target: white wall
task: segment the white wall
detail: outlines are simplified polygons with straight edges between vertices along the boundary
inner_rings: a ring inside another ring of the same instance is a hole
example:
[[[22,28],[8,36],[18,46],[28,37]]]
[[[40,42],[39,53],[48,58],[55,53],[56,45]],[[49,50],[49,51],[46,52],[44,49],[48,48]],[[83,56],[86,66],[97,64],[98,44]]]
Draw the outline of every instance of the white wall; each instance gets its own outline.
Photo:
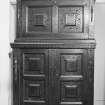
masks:
[[[10,7],[9,6],[9,1],[5,0],[2,0],[0,4],[0,38],[0,105],[12,105],[11,102],[11,80],[11,69],[9,69],[9,58],[8,54],[10,50],[9,41],[9,35],[12,42],[13,42],[15,35],[15,15],[14,6]],[[104,45],[105,41],[105,3],[96,3],[95,10],[95,31],[96,35],[95,36],[97,44],[95,54],[95,90],[94,101],[94,105],[105,105],[105,43]],[[97,0],[98,2],[101,1],[105,1],[105,0]],[[11,12],[8,11],[11,9]],[[11,0],[13,1],[15,0]],[[9,24],[10,22],[10,26]]]
[[[96,35],[95,36],[97,44],[95,54],[95,105],[105,105],[105,3],[96,3],[95,10],[95,31]]]
[[[0,105],[8,105],[9,88],[9,81],[10,83],[9,78],[9,72],[10,74],[9,67],[9,60],[8,56],[9,48],[9,25],[8,27],[9,23],[9,1],[7,0],[1,0],[0,3]]]

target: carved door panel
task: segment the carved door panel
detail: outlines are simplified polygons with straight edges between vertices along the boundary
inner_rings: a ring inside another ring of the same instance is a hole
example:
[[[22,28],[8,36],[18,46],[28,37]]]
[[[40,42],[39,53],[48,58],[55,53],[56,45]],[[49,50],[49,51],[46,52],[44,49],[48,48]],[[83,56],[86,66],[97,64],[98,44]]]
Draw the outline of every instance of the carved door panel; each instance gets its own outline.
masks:
[[[47,1],[40,0],[37,0],[33,1],[22,1],[22,32],[24,37],[24,35],[27,36],[28,34],[28,37],[32,36],[32,34],[36,36],[37,36],[37,34],[40,36],[39,34],[42,34],[52,32],[52,27],[51,29],[52,25],[51,27],[52,19],[52,9],[51,2],[50,2],[46,0]]]
[[[55,89],[55,99],[56,105],[86,105],[90,105],[91,101],[90,103],[89,97],[92,97],[87,95],[91,94],[90,93],[89,89],[88,85],[89,86],[87,66],[87,55],[86,57],[87,52],[86,50],[80,49],[60,49],[56,51],[56,60],[54,62],[56,66],[55,69],[55,85],[54,83]]]
[[[48,84],[49,73],[48,68],[48,50],[39,49],[35,50],[31,50],[33,49],[29,50],[22,50],[21,61],[22,59],[21,67],[22,65],[20,72],[20,89],[19,87],[20,91],[20,105],[48,105],[48,99],[49,101],[48,93],[49,89]]]
[[[86,38],[88,37],[89,29],[89,20],[90,22],[89,18],[90,14],[89,16],[89,1],[87,0],[57,0],[58,16],[58,33],[62,34],[66,37],[70,38],[74,37],[72,38]]]

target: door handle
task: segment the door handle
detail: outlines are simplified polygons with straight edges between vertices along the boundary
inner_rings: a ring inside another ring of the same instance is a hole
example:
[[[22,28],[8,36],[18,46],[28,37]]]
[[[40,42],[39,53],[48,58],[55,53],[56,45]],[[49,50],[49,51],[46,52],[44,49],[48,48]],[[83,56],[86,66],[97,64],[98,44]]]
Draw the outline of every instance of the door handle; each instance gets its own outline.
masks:
[[[17,80],[17,59],[15,59],[14,62],[14,79]]]

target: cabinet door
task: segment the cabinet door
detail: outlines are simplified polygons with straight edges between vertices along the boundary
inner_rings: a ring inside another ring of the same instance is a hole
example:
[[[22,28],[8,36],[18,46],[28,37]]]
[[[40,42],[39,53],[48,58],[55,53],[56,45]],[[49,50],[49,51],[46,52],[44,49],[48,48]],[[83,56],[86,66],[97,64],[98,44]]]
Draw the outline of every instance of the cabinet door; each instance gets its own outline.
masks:
[[[32,49],[30,50],[21,50],[21,68],[19,75],[20,75],[19,80],[20,78],[19,83],[19,87],[20,85],[19,89],[20,95],[19,94],[20,100],[20,105],[48,105],[49,98],[48,95],[49,88],[48,87],[48,73],[49,75],[48,66],[48,50],[40,49]]]
[[[89,80],[87,68],[87,51],[82,49],[58,49],[60,50],[56,50],[56,60],[54,61],[56,65],[55,72],[56,72],[55,75],[55,93],[56,93],[55,98],[56,105],[86,105],[90,105],[91,103],[89,97],[92,97],[88,95],[91,93],[89,92],[93,92],[89,90]]]
[[[32,37],[32,36],[36,37],[38,35],[39,38],[41,36],[39,35],[44,35],[49,33],[52,32],[52,23],[51,25],[52,21],[52,9],[51,2],[50,2],[47,0],[35,0],[33,1],[22,1],[22,35],[26,37]]]
[[[65,36],[67,38],[88,38],[89,28],[89,10],[90,6],[89,8],[90,4],[89,6],[89,0],[57,0],[58,16],[58,31],[61,35],[62,33],[63,38]]]

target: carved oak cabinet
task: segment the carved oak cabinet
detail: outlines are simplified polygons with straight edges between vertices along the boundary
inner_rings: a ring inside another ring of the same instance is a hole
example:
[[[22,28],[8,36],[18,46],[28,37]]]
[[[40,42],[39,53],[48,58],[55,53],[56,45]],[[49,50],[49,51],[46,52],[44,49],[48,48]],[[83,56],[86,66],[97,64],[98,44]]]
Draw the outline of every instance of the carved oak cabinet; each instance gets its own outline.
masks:
[[[17,0],[17,22],[16,26],[17,28],[16,37],[14,43],[11,43],[11,47],[13,48],[13,58],[12,56],[13,62],[13,105],[93,105],[94,87],[94,51],[95,47],[94,30],[94,8],[95,0]]]

